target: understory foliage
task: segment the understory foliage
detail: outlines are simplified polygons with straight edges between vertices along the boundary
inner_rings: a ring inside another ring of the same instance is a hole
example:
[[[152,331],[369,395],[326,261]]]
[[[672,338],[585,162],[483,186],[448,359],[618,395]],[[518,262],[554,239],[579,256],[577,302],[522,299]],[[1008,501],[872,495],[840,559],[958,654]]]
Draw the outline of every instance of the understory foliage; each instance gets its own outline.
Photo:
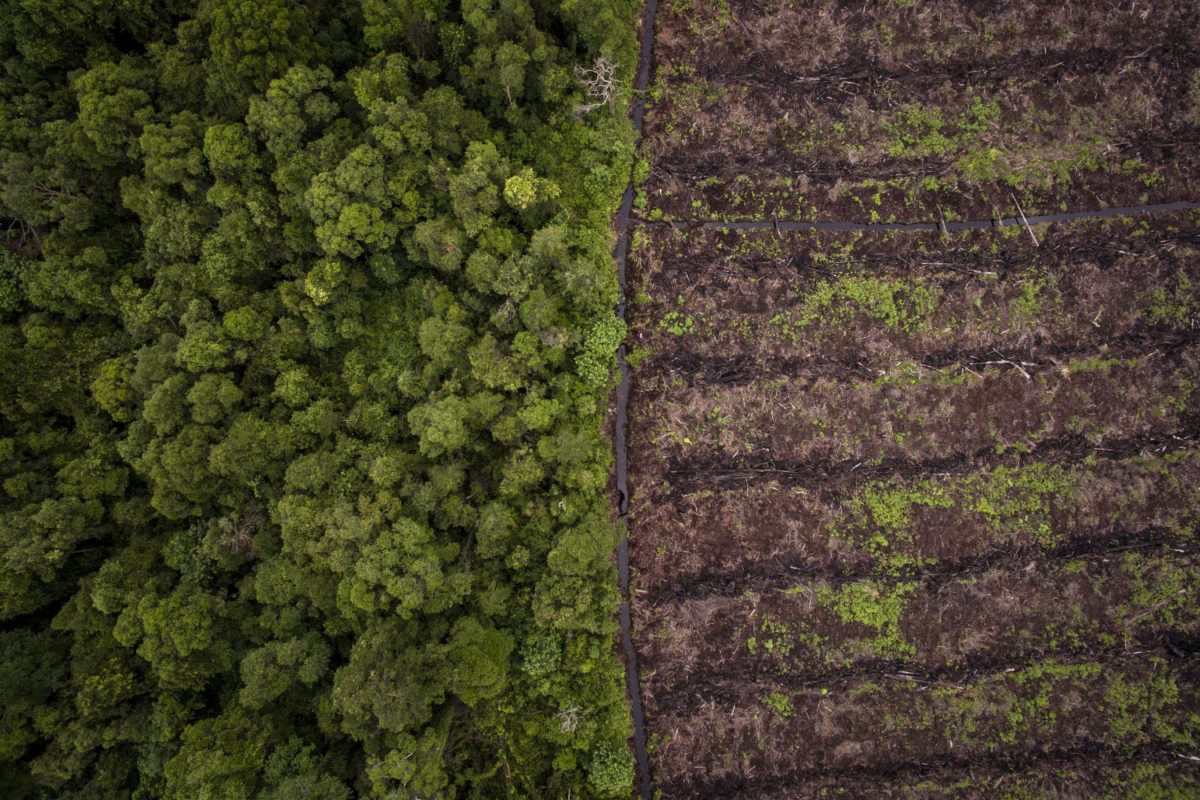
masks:
[[[615,532],[603,496],[610,456],[600,433],[613,350],[624,332],[611,318],[617,294],[607,226],[629,173],[633,137],[622,107],[575,114],[587,97],[575,71],[599,58],[632,66],[633,0],[95,0],[2,0],[0,35],[0,471],[0,785],[6,798],[285,799],[622,796],[633,784],[621,668],[613,653]]]

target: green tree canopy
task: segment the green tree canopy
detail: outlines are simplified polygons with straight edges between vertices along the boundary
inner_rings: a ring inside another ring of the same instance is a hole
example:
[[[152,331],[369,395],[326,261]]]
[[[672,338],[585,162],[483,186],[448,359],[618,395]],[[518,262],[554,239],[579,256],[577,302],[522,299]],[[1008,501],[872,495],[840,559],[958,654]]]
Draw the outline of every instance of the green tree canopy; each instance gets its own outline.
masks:
[[[602,54],[632,65],[634,4],[621,0],[584,4],[518,0],[96,0],[6,0],[0,30],[0,360],[0,747],[0,784],[11,798],[172,798],[619,797],[629,792],[628,715],[614,642],[615,579],[609,557],[616,537],[602,496],[609,459],[600,434],[614,351],[624,331],[611,314],[617,294],[607,227],[629,173],[633,134],[621,113],[576,116],[575,66]],[[566,733],[558,716],[564,708],[585,708],[581,723]]]

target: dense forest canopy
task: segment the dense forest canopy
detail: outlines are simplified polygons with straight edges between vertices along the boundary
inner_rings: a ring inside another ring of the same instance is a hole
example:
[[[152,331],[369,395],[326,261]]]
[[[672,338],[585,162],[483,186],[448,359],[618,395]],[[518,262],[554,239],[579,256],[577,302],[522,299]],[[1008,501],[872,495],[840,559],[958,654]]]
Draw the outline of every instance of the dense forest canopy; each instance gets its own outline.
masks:
[[[613,352],[622,335],[607,225],[629,175],[633,135],[622,111],[628,98],[579,114],[589,97],[576,72],[601,56],[627,76],[633,61],[633,0],[6,0],[0,3],[0,233],[0,785],[6,798],[202,798],[617,797],[633,785],[622,674],[612,648],[617,587],[609,556],[617,536],[603,495],[610,457],[601,433]]]

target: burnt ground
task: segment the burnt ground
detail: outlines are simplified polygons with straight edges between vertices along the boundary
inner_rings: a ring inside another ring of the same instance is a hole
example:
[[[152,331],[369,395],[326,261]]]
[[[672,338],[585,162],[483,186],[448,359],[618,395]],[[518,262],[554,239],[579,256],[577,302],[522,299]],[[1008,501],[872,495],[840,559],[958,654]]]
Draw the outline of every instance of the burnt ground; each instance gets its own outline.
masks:
[[[1200,214],[1194,211],[1035,226],[961,232],[783,232],[637,226],[628,267],[629,362],[634,366],[628,428],[633,615],[654,782],[663,798],[955,797],[1183,797],[1200,795],[1200,539]],[[651,163],[639,214],[658,219],[792,218],[866,222],[980,218],[1035,212],[1200,198],[1195,148],[1200,144],[1200,8],[1189,2],[706,2],[662,4],[644,152]]]

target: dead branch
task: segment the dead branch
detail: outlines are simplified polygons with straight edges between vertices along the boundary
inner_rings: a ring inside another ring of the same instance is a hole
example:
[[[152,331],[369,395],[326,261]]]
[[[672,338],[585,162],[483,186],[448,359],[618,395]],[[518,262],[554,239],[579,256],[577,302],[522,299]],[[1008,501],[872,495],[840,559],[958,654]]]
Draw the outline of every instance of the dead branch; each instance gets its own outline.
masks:
[[[252,560],[256,555],[254,548],[253,538],[261,523],[261,514],[253,511],[237,517],[231,515],[218,520],[218,526],[223,536],[224,544],[230,551]]]
[[[33,224],[20,220],[10,220],[7,228],[2,237],[4,248],[25,259],[36,260],[42,257],[42,243],[40,235],[37,229]]]
[[[591,69],[576,65],[576,77],[584,85],[587,96],[594,99],[590,102],[581,104],[575,106],[575,112],[578,117],[604,105],[615,106],[617,82],[615,76],[615,71],[619,67],[618,63],[608,61],[604,56],[597,56]]]
[[[1010,197],[1016,206],[1026,229],[1034,243],[1035,247],[1039,247],[1040,246],[1037,238],[1033,231],[1019,202],[1011,192]]]

